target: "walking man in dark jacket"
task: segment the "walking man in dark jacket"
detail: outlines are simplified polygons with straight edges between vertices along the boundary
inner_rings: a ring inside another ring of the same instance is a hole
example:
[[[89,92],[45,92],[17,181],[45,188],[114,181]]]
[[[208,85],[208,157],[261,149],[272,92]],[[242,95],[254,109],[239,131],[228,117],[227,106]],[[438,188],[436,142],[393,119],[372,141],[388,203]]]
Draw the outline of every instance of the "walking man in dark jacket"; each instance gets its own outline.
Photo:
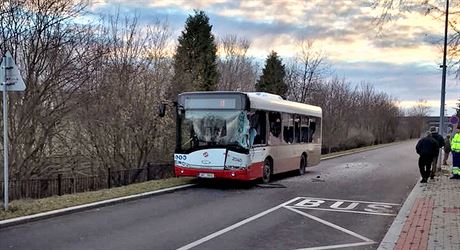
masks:
[[[418,155],[419,153],[419,163],[418,161],[420,171],[422,178],[421,183],[426,183],[428,178],[430,177],[430,172],[431,164],[433,160],[434,157],[438,154],[439,148],[437,143],[432,136],[432,133],[428,130],[425,137],[419,140],[416,146],[416,151]]]
[[[431,175],[430,174],[431,179],[433,179],[436,173],[436,172],[442,170],[437,166],[439,155],[440,150],[445,144],[444,139],[438,132],[438,128],[434,126],[430,127],[430,129],[432,136],[432,138],[437,142],[438,146],[438,150],[437,150],[432,162]]]

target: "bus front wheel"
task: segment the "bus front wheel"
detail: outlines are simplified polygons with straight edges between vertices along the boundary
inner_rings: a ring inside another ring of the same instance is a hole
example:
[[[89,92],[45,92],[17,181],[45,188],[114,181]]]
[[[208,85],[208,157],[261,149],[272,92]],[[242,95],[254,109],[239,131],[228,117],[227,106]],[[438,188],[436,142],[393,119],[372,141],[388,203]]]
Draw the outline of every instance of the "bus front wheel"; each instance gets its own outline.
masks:
[[[264,184],[265,184],[269,183],[272,175],[272,167],[270,159],[266,158],[268,159],[265,159],[263,169],[263,173],[262,180]]]

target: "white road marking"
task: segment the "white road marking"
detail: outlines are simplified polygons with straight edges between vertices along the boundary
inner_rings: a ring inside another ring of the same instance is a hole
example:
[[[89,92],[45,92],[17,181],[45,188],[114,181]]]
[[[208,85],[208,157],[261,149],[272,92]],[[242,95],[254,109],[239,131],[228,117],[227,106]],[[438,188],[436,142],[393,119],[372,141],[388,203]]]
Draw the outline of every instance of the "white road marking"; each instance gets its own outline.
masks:
[[[246,219],[218,231],[198,240],[181,247],[176,250],[187,250],[197,246],[206,242],[212,239],[230,231],[250,222],[259,218],[274,211],[279,209],[280,208],[285,207],[285,205],[290,203],[296,200],[300,199],[300,197],[297,197],[270,209],[264,211]]]
[[[371,245],[376,243],[374,242],[361,242],[357,243],[352,243],[346,244],[334,245],[318,247],[305,248],[297,249],[295,250],[317,250],[332,249],[349,247],[353,247],[367,245]]]
[[[400,204],[392,203],[378,202],[368,201],[350,200],[334,199],[326,198],[308,197],[297,197],[299,198],[306,199],[319,200],[334,201],[351,202],[365,203],[370,204],[381,204],[385,205],[400,206]]]
[[[321,200],[347,202],[356,202],[368,204],[375,204],[395,206],[399,206],[399,204],[378,202],[361,201],[343,200],[322,198],[302,197],[297,197],[279,205],[264,211],[220,230],[200,239],[179,248],[177,250],[187,250],[193,248],[219,236],[244,225],[281,208],[284,208],[316,221],[330,227],[340,231],[363,241],[364,242],[351,243],[334,245],[297,249],[300,250],[313,250],[330,249],[359,246],[375,244],[373,240],[342,227],[317,217],[298,210],[299,209],[305,209],[329,211],[340,212],[364,214],[394,216],[396,214],[359,211],[345,210],[297,206],[291,206],[287,205],[294,202],[302,199]]]
[[[366,214],[376,215],[389,216],[396,216],[396,214],[386,213],[367,212],[363,211],[344,210],[342,210],[323,208],[307,207],[301,206],[285,206],[288,207],[299,209],[318,210],[328,211],[339,212],[351,213]]]
[[[339,226],[330,222],[324,220],[315,216],[311,215],[290,207],[286,206],[284,206],[285,208],[297,213],[314,220],[328,226],[338,230],[355,237],[360,239],[366,242],[374,242],[370,239],[365,237],[354,232]]]

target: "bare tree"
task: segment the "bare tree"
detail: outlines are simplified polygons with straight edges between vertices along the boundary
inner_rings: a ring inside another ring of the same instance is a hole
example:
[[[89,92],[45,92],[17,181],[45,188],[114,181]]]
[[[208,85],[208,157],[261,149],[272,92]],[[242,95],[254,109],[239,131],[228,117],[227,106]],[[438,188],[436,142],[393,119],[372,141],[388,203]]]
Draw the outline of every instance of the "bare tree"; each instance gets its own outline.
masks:
[[[403,15],[411,12],[415,12],[432,17],[434,20],[438,20],[440,23],[445,21],[445,1],[431,0],[373,0],[372,3],[373,8],[379,10],[380,14],[376,19],[377,27],[381,30],[385,30],[384,26],[389,23],[391,23]],[[460,1],[450,1],[450,10],[448,24],[449,22],[448,55],[448,65],[451,73],[455,73],[457,78],[460,77],[460,29],[458,25],[460,22],[460,13],[458,9],[460,6]],[[434,36],[434,39],[439,39],[436,41],[440,43],[443,41]]]
[[[325,58],[324,53],[314,48],[314,42],[310,40],[302,40],[297,47],[299,51],[296,57],[288,63],[287,67],[286,80],[289,86],[289,94],[288,92],[289,99],[299,102],[306,103],[310,98],[312,93],[315,89],[315,85],[318,85],[322,80],[323,74],[327,71],[328,67],[325,62]]]
[[[430,112],[430,108],[426,100],[422,99],[421,99],[417,101],[416,105],[411,108],[407,111],[407,115],[409,118],[409,125],[407,129],[408,129],[410,138],[419,138],[423,133],[425,129],[426,131],[426,119],[427,117]]]
[[[345,111],[352,110],[349,106],[351,98],[350,99],[352,90],[349,85],[345,81],[344,79],[340,79],[336,77],[321,85],[320,89],[314,93],[312,104],[322,107],[323,111],[323,147],[327,149],[328,153],[338,149],[345,140],[347,136],[347,130],[349,119],[347,119],[350,113]]]
[[[120,169],[139,168],[144,166],[149,161],[159,161],[169,154],[174,142],[174,133],[171,117],[159,119],[156,113],[156,108],[165,97],[167,86],[171,79],[170,60],[167,47],[170,37],[170,33],[167,23],[156,20],[153,24],[144,28],[138,25],[138,17],[121,17],[117,14],[113,16],[107,16],[104,27],[101,31],[101,39],[104,43],[108,52],[104,57],[97,76],[94,80],[94,89],[91,95],[91,101],[82,106],[75,121],[82,121],[81,126],[84,136],[83,143],[88,145],[85,153],[89,158],[97,161],[102,168]]]
[[[313,95],[310,103],[322,107],[323,111],[323,149],[327,152],[331,152],[339,150],[364,146],[380,143],[390,142],[395,140],[398,134],[400,111],[395,102],[392,98],[385,94],[376,92],[370,84],[362,84],[354,88],[346,80],[335,77],[330,80],[319,85]]]
[[[91,26],[76,24],[71,20],[81,14],[86,5],[86,1],[57,0],[49,1],[34,1],[4,1],[0,6],[0,47],[4,50],[12,51],[14,57],[19,66],[27,87],[26,92],[10,94],[10,141],[13,149],[10,153],[12,176],[19,179],[48,174],[62,163],[61,158],[67,154],[62,148],[62,136],[66,131],[64,124],[70,113],[86,100],[85,96],[79,94],[79,90],[88,85],[103,52],[94,37]]]
[[[220,75],[218,86],[218,90],[254,91],[254,88],[258,73],[258,66],[253,59],[246,55],[251,44],[249,40],[242,38],[240,38],[236,35],[227,35],[220,39],[219,50],[221,57],[218,63],[218,68]]]

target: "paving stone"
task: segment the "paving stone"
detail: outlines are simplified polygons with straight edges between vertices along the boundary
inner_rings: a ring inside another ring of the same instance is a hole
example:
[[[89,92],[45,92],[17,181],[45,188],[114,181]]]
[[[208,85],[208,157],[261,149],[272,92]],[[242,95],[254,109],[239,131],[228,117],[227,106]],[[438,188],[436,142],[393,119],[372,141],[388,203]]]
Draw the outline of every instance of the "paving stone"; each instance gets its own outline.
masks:
[[[433,180],[429,180],[428,184],[422,184],[422,190],[413,204],[411,211],[404,224],[403,229],[396,244],[395,249],[450,249],[455,250],[460,249],[460,180],[454,179],[449,179],[448,171],[443,171]]]

